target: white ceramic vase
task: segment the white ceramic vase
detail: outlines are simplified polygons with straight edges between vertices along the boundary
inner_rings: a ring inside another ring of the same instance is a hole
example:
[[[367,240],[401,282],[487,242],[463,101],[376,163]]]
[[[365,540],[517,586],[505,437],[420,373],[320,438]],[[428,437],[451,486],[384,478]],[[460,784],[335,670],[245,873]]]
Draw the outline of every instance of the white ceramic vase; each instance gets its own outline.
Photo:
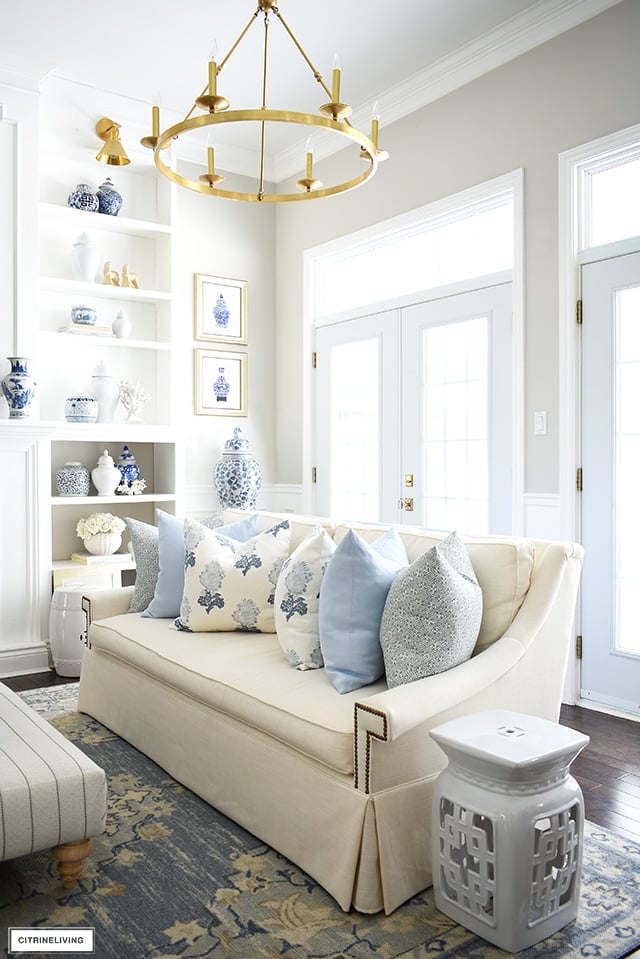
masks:
[[[72,253],[72,265],[73,279],[85,282],[95,282],[100,257],[97,249],[87,233],[82,233],[76,239],[73,244]]]
[[[109,423],[113,422],[116,408],[119,400],[120,392],[119,385],[113,377],[107,364],[103,360],[94,368],[91,380],[86,389],[98,402],[98,414],[96,422],[101,423]]]
[[[109,555],[115,553],[121,545],[122,539],[121,535],[116,533],[98,533],[84,539],[83,542],[86,550],[93,555]]]
[[[97,465],[91,472],[91,477],[99,496],[113,496],[117,487],[121,482],[121,473],[107,449],[103,453],[99,458]]]
[[[125,339],[129,337],[132,329],[132,324],[125,311],[119,310],[112,322],[112,328],[113,332],[116,337]]]

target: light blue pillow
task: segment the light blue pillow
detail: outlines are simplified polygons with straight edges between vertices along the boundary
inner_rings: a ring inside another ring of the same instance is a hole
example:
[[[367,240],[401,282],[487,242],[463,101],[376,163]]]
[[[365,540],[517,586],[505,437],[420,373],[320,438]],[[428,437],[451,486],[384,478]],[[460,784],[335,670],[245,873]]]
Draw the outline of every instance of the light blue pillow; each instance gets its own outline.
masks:
[[[157,509],[159,574],[152,599],[142,616],[152,618],[171,618],[179,616],[184,586],[185,551],[184,542],[184,523],[183,519]],[[257,513],[246,518],[224,526],[216,527],[215,531],[243,543],[257,534]]]
[[[320,592],[319,621],[320,643],[326,671],[338,692],[345,693],[376,681],[384,673],[384,661],[379,639],[380,623],[388,592],[398,570],[408,565],[406,550],[396,529],[392,528],[370,545],[353,530],[349,530],[337,547],[327,566]]]

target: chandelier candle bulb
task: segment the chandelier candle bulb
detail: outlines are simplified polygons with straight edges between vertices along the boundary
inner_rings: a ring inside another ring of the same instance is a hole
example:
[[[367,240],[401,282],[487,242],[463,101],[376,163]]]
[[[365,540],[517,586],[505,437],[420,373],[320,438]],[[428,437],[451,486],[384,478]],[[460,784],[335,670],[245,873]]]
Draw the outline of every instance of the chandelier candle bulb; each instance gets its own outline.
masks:
[[[208,92],[210,96],[217,96],[217,65],[215,59],[210,59],[208,65]]]
[[[335,52],[332,65],[332,103],[336,104],[340,102],[340,91],[341,69],[340,59],[338,53]]]
[[[152,136],[157,140],[160,131],[159,112],[159,105],[152,105]]]

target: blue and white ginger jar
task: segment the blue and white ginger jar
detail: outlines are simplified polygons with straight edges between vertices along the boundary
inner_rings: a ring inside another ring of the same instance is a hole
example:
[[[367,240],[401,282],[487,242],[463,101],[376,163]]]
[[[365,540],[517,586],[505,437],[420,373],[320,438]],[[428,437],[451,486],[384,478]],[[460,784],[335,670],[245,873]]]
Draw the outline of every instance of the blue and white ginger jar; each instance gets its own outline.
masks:
[[[68,197],[68,206],[72,208],[93,212],[99,211],[99,201],[96,192],[92,190],[88,184],[81,183],[76,186],[75,190],[72,191]]]
[[[90,473],[88,469],[79,462],[73,462],[69,461],[57,469],[55,479],[56,493],[60,496],[88,496],[90,493]]]
[[[233,437],[226,442],[222,458],[216,465],[214,472],[214,487],[223,508],[254,509],[262,478],[262,469],[255,459],[249,445],[249,441],[243,438],[241,428],[234,428]]]
[[[98,211],[103,214],[117,216],[122,206],[123,200],[122,196],[115,187],[109,177],[100,186],[97,191],[98,205]]]
[[[86,393],[81,393],[68,397],[65,401],[64,410],[66,422],[74,423],[94,423],[97,421],[99,406],[97,399]]]
[[[7,357],[11,367],[10,371],[1,380],[2,393],[9,405],[9,419],[21,419],[29,417],[31,404],[34,398],[37,384],[28,369],[29,358],[24,357]]]
[[[120,471],[123,485],[130,487],[134,481],[140,479],[141,474],[140,469],[136,461],[127,444],[125,445],[118,461],[117,466]]]

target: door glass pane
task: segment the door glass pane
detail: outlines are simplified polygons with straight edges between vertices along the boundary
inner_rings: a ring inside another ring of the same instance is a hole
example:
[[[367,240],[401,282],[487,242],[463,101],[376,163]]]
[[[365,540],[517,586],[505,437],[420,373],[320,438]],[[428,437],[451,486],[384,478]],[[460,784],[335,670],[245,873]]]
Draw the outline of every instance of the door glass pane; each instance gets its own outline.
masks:
[[[428,527],[487,532],[489,523],[488,474],[488,370],[489,326],[487,317],[483,316],[446,325],[426,328],[423,332],[422,397],[425,431],[422,441],[422,452],[426,491],[424,499],[425,521]]]
[[[590,190],[590,205],[589,240],[591,247],[635,236],[640,235],[640,159],[636,158],[589,174]]]
[[[640,564],[638,560],[638,537],[640,533],[640,510],[638,506],[638,479],[640,472],[640,352],[638,348],[640,327],[640,286],[616,292],[616,335],[617,343],[616,384],[616,566],[617,628],[615,632],[615,645],[617,649],[640,654]]]
[[[380,410],[379,339],[373,338],[334,346],[331,350],[330,432],[331,440],[331,515],[369,521],[379,519],[380,503]]]
[[[380,236],[375,240],[339,253],[319,258],[316,263],[317,316],[325,316],[471,278],[512,269],[514,256],[513,205],[512,194],[508,192],[489,201],[463,208],[445,219],[437,218]]]

